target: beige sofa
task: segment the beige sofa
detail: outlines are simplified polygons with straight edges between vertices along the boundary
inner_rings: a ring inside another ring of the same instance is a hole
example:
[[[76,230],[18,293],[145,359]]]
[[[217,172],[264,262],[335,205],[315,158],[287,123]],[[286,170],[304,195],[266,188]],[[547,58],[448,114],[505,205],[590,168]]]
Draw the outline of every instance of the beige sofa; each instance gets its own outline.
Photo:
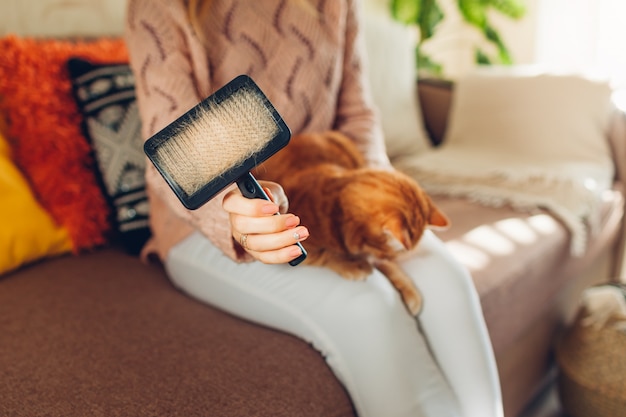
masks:
[[[580,291],[588,286],[621,277],[624,235],[624,176],[626,172],[626,119],[621,112],[616,112],[609,133],[617,174],[610,197],[606,198],[602,211],[601,230],[589,244],[586,254],[581,257],[569,256],[569,236],[565,227],[545,212],[527,214],[507,208],[494,208],[478,205],[463,199],[439,197],[435,199],[454,221],[454,227],[437,234],[449,244],[462,240],[478,229],[494,227],[503,221],[519,220],[523,224],[532,224],[533,219],[552,223],[551,231],[530,245],[515,245],[515,250],[507,254],[488,255],[488,263],[483,269],[467,262],[480,294],[484,312],[498,362],[507,416],[515,416],[533,395],[550,383],[554,374],[552,345],[562,330],[572,319],[578,306]],[[426,127],[436,141],[443,138],[455,86],[439,81],[421,81],[419,91]]]
[[[146,266],[115,243],[88,253],[57,257],[30,264],[0,278],[0,416],[110,416],[114,415],[153,416],[355,416],[350,399],[315,349],[293,337],[236,318],[188,298],[172,287],[159,265]],[[601,226],[582,257],[570,257],[568,229],[546,212],[524,213],[507,207],[495,208],[482,206],[461,198],[435,198],[454,223],[451,229],[437,234],[458,253],[458,242],[511,218],[524,226],[539,221],[549,230],[531,245],[515,244],[508,254],[480,253],[488,261],[479,267],[467,256],[459,257],[471,271],[479,292],[499,368],[507,417],[516,417],[530,401],[554,376],[552,344],[575,311],[582,288],[620,276],[624,233],[624,180],[626,176],[626,121],[621,113],[614,117],[609,137],[617,170],[613,189],[602,207]],[[422,81],[419,87],[419,100],[425,128],[435,142],[443,138],[454,87],[449,83]],[[114,9],[118,31],[122,1],[101,11],[106,14]],[[14,1],[7,16],[15,16],[27,9]],[[50,0],[45,4],[67,7]]]

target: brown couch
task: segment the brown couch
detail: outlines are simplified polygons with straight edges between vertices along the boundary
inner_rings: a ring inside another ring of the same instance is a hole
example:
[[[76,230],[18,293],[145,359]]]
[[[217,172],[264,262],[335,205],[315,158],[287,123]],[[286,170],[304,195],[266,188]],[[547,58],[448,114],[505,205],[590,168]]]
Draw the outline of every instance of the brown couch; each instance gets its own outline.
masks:
[[[300,416],[355,416],[349,397],[316,351],[306,343],[291,336],[246,322],[180,294],[168,281],[160,265],[146,265],[114,245],[88,254],[45,260],[0,277],[0,416]],[[625,118],[617,116],[611,134],[618,170],[614,190],[604,207],[601,233],[591,241],[585,257],[572,259],[568,254],[569,238],[566,229],[546,213],[525,214],[506,208],[486,208],[461,199],[440,198],[436,200],[452,219],[455,226],[439,235],[447,242],[458,241],[477,227],[489,227],[502,219],[515,218],[528,226],[535,217],[554,226],[553,231],[542,236],[532,245],[516,244],[513,253],[498,256],[482,253],[489,261],[481,268],[468,264],[478,288],[499,367],[507,417],[516,417],[528,402],[553,376],[552,344],[563,324],[572,316],[581,288],[617,276],[621,263],[624,209],[623,185],[626,150]],[[442,137],[453,87],[448,84],[421,82],[420,99],[427,129],[436,141]]]

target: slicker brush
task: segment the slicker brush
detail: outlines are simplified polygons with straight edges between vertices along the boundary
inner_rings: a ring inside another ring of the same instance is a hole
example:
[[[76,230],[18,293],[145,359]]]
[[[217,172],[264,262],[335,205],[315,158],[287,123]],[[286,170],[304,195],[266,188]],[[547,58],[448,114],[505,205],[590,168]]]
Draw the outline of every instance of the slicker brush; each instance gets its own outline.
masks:
[[[193,210],[200,207],[229,185],[235,182],[243,195],[248,198],[270,199],[250,172],[254,167],[263,162],[288,144],[291,137],[290,129],[265,95],[251,78],[241,74],[150,138],[144,143],[144,151],[184,206]],[[306,252],[300,243],[296,242],[302,252],[301,256],[289,263],[295,266],[306,258]]]

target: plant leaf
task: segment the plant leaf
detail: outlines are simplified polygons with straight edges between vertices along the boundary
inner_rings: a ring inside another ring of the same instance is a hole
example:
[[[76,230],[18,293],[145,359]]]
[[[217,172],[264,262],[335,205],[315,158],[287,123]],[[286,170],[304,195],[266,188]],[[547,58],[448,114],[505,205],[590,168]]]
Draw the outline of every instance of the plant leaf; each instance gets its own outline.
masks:
[[[418,46],[416,49],[416,60],[418,73],[418,77],[432,77],[439,78],[443,73],[443,68],[441,64],[431,60],[429,56],[422,54]]]
[[[457,0],[457,4],[462,16],[465,21],[474,26],[482,29],[486,23],[487,17],[488,3],[486,3],[486,0]]]
[[[436,0],[421,0],[420,12],[418,17],[419,21],[418,24],[420,31],[420,43],[433,36],[437,26],[444,19],[444,14],[440,8]]]
[[[436,0],[390,0],[390,8],[392,17],[396,20],[407,25],[415,25],[419,29],[420,35],[419,43],[423,43],[427,39],[433,36],[437,25],[443,20],[444,16]]]
[[[488,55],[484,53],[481,49],[477,47],[474,52],[475,62],[480,65],[490,65],[492,64],[491,60]]]
[[[492,27],[492,26],[488,25],[484,28],[483,32],[487,40],[491,42],[496,46],[498,50],[499,59],[499,63],[508,65],[512,64],[512,59],[508,50],[501,37],[497,31]]]
[[[414,24],[418,25],[422,1],[420,0],[391,0],[390,5],[391,13],[394,18],[398,21],[405,24],[409,25]]]
[[[494,10],[512,19],[517,20],[524,16],[526,12],[525,0],[455,0],[459,11],[463,19],[470,25],[478,29],[487,41],[493,44],[497,49],[497,57],[493,58],[479,48],[474,49],[475,62],[482,65],[491,65],[495,62],[508,65],[513,61],[507,48],[498,32],[490,23],[488,18],[490,10]],[[444,72],[441,65],[433,61],[426,55],[422,53],[419,48],[423,43],[434,35],[438,25],[444,18],[444,14],[439,6],[440,0],[389,0],[392,17],[396,20],[407,25],[415,25],[419,30],[420,36],[416,49],[416,63],[419,72],[440,75]]]
[[[489,0],[488,3],[496,10],[508,17],[512,19],[517,20],[524,16],[526,12],[526,8],[524,0]]]

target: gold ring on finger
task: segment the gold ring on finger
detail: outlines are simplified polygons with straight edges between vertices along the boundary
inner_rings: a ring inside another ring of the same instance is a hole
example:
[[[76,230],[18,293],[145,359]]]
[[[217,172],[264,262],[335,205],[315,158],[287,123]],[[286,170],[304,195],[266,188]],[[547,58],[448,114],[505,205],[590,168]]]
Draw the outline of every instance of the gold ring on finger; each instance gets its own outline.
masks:
[[[246,233],[240,235],[240,241],[239,239],[240,244],[243,248],[247,250],[249,249],[247,244],[248,234],[244,234]]]

